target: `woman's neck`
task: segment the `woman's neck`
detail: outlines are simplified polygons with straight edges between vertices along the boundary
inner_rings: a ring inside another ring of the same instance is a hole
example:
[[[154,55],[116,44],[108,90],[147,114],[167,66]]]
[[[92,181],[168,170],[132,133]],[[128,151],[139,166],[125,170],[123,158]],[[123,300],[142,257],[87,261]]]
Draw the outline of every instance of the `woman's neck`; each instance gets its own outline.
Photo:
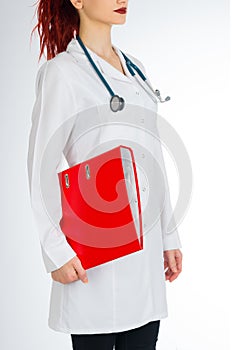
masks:
[[[91,23],[93,22],[84,25],[83,27],[81,23],[80,24],[79,35],[85,46],[90,49],[94,52],[101,57],[109,59],[110,58],[114,55],[114,51],[112,47],[111,38],[111,27],[108,25],[101,23]]]

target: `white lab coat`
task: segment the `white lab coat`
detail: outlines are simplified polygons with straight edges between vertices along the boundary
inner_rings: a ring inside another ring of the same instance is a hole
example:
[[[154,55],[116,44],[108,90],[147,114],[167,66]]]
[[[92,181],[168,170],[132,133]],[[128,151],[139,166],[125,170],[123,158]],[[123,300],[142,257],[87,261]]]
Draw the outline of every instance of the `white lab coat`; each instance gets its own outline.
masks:
[[[76,39],[72,38],[65,51],[40,66],[36,80],[36,98],[33,110],[28,152],[28,171],[32,210],[38,230],[44,264],[48,273],[59,268],[76,255],[66,240],[59,226],[61,215],[60,190],[57,173],[90,157],[120,144],[133,146],[137,167],[143,213],[144,249],[87,270],[89,283],[85,284],[79,280],[68,284],[63,284],[52,280],[48,325],[53,330],[66,333],[85,334],[119,332],[138,327],[150,321],[164,318],[168,316],[163,258],[163,250],[182,248],[177,230],[166,235],[166,228],[172,212],[166,175],[160,142],[152,135],[156,130],[156,121],[157,103],[149,89],[132,77],[127,69],[124,58],[118,47],[114,46],[125,70],[126,76],[92,51],[88,51],[115,93],[125,98],[126,106],[122,112],[112,113],[109,106],[110,95],[92,67]],[[153,159],[157,159],[164,174],[165,188],[158,186],[159,177],[151,167]],[[138,59],[127,53],[125,54],[142,69],[146,75],[144,67]]]

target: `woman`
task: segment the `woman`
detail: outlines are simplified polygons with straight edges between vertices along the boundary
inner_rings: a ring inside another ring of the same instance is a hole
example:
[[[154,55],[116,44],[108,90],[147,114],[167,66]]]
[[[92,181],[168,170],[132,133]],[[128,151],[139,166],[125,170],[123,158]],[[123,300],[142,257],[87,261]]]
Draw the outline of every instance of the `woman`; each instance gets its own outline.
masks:
[[[47,272],[52,274],[52,286],[50,300],[49,327],[54,330],[71,334],[73,349],[113,349],[114,343],[116,349],[142,349],[147,350],[155,348],[161,319],[167,317],[167,309],[165,280],[174,281],[181,272],[182,259],[181,246],[177,230],[168,235],[166,230],[171,213],[168,186],[160,144],[153,136],[152,142],[150,135],[156,131],[155,113],[157,109],[157,101],[153,98],[152,93],[130,74],[122,52],[111,41],[111,32],[112,24],[125,24],[128,4],[128,0],[40,0],[38,10],[38,28],[41,41],[40,59],[46,45],[47,48],[47,61],[39,68],[36,80],[36,99],[33,110],[28,155],[28,170],[32,209],[38,226],[43,259]],[[87,270],[84,269],[79,258],[66,240],[59,226],[59,220],[61,216],[60,191],[57,175],[66,160],[69,167],[105,150],[122,143],[122,137],[124,142],[132,147],[135,153],[143,209],[144,249],[134,253]],[[124,96],[126,106],[123,111],[113,112],[109,107],[110,97],[79,43],[79,37],[97,66],[113,90]],[[159,188],[151,180],[149,193],[148,178],[157,178],[157,174],[151,166],[155,158],[163,173],[164,191],[159,194]],[[128,58],[146,74],[144,67],[140,61],[127,53]],[[148,202],[151,198],[158,202]],[[164,192],[166,200],[162,201]]]

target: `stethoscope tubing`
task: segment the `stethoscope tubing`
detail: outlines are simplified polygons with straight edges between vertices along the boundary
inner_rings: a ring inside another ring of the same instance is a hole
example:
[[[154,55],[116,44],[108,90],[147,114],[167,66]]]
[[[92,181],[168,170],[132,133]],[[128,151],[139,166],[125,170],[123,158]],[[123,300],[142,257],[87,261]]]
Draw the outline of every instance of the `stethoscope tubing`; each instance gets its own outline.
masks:
[[[110,86],[106,80],[100,72],[92,58],[89,53],[79,36],[76,36],[77,39],[80,45],[84,51],[91,64],[95,70],[101,80],[104,84],[108,90],[111,96],[113,96],[115,95],[113,91]]]
[[[90,63],[103,83],[110,94],[111,95],[110,106],[111,110],[115,112],[122,110],[124,107],[125,103],[123,98],[115,94],[106,80],[99,70],[91,56],[83,43],[81,39],[77,34],[76,38],[82,48]],[[135,71],[137,72],[140,77],[146,84],[157,98],[158,98],[160,102],[167,102],[165,101],[171,100],[169,96],[166,97],[164,101],[161,98],[159,90],[154,91],[152,87],[148,82],[146,77],[142,72],[137,65],[136,65],[121,51],[122,54],[125,59],[126,64],[127,68],[132,76],[136,78],[136,74]]]

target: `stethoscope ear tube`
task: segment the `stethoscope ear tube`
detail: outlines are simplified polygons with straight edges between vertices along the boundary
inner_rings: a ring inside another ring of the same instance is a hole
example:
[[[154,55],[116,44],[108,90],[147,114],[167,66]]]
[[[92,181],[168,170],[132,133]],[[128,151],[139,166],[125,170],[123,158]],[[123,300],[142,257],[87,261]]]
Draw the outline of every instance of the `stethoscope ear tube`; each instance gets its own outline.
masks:
[[[152,87],[149,84],[146,77],[142,72],[122,51],[121,52],[125,59],[128,69],[132,76],[135,76],[135,72],[133,71],[132,67],[136,70],[140,77],[147,85],[152,91],[154,93],[161,103],[169,101],[171,99],[168,95],[163,101],[160,94],[160,91],[157,89],[154,91]]]
[[[170,96],[167,96],[163,101],[160,95],[160,91],[157,89],[154,91],[156,95],[160,101],[161,103],[169,101],[171,99]]]

